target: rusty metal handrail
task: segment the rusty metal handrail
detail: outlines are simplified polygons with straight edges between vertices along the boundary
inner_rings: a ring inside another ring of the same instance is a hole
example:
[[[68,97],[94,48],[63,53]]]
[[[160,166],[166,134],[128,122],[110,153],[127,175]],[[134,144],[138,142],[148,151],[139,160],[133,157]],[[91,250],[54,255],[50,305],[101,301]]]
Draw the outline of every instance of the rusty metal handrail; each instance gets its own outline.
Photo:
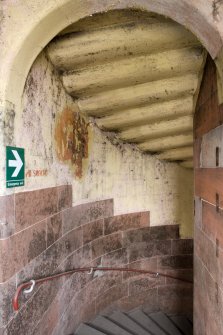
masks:
[[[157,277],[164,277],[173,279],[193,284],[193,281],[185,279],[168,274],[160,272],[156,272],[147,270],[136,269],[132,268],[114,267],[85,267],[83,268],[77,268],[50,276],[45,277],[34,280],[33,279],[27,282],[22,283],[18,286],[14,297],[12,303],[14,311],[18,311],[19,309],[19,297],[22,291],[23,291],[28,288],[28,290],[26,290],[26,293],[31,293],[36,285],[41,284],[45,282],[57,279],[61,277],[71,275],[75,273],[80,273],[87,272],[90,274],[97,271],[109,272],[107,271],[133,272],[143,274],[155,275]]]

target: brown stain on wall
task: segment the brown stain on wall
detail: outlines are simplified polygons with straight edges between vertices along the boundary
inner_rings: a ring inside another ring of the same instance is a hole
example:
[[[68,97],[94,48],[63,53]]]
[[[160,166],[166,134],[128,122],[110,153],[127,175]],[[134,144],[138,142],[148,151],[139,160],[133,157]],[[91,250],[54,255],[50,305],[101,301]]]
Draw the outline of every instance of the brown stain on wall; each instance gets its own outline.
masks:
[[[77,112],[68,107],[66,107],[58,117],[56,121],[55,134],[56,149],[57,155],[60,161],[67,163],[70,165],[76,177],[81,178],[83,175],[83,160],[88,158],[88,145],[89,137],[88,128],[88,124],[84,118]]]

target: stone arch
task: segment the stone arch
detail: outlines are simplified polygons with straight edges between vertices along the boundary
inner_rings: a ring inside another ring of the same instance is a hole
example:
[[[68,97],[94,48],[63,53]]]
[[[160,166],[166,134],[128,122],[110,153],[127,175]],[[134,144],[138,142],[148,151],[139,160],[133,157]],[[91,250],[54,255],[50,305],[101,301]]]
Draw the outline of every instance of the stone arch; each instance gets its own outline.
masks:
[[[212,7],[211,3],[198,3],[192,0],[183,0],[179,2],[178,0],[116,0],[112,2],[105,0],[81,0],[77,1],[67,0],[51,1],[39,11],[36,4],[31,4],[29,8],[29,17],[18,27],[21,38],[18,39],[18,33],[9,37],[10,45],[10,49],[6,53],[2,63],[5,67],[2,71],[4,81],[1,85],[0,90],[0,95],[3,105],[7,102],[12,103],[16,111],[19,112],[21,98],[26,78],[32,63],[40,52],[57,33],[69,25],[84,17],[100,12],[117,9],[127,9],[134,8],[157,13],[168,17],[181,24],[193,32],[199,39],[210,54],[213,59],[219,58],[217,63],[219,70],[223,56],[221,52],[222,42],[221,36],[213,19],[209,14]],[[8,34],[12,33],[9,28]],[[17,26],[12,28],[16,30]]]

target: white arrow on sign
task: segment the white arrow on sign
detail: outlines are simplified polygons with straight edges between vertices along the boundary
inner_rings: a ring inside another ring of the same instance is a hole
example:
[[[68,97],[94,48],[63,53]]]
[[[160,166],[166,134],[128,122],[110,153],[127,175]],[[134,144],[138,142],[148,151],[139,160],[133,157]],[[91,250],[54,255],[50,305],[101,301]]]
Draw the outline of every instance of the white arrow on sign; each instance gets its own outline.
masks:
[[[12,152],[15,158],[15,160],[9,160],[9,167],[14,167],[16,168],[13,173],[12,176],[13,177],[17,177],[23,165],[23,163],[17,151],[16,150],[12,150]]]

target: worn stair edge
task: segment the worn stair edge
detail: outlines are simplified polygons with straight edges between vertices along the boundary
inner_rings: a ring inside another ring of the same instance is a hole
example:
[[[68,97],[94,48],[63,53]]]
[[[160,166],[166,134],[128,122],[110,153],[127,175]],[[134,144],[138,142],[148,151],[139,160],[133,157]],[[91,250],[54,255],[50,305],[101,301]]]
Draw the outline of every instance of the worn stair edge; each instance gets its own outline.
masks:
[[[182,335],[182,332],[178,330],[178,329],[175,325],[165,314],[161,312],[156,312],[158,313],[152,313],[148,315],[151,319],[157,323],[166,333],[166,334],[171,335]]]
[[[74,334],[77,335],[193,335],[193,325],[187,317],[183,315],[173,315],[169,316],[160,311],[147,314],[138,308],[126,313],[119,311],[115,311],[109,316],[98,315],[94,320],[88,323],[81,324]]]
[[[152,334],[155,335],[166,335],[166,333],[150,318],[141,310],[139,309],[129,312],[128,314],[133,320],[143,327]]]
[[[98,315],[93,321],[88,324],[91,325],[92,325],[97,329],[103,332],[106,332],[106,334],[111,335],[131,335],[131,334],[120,326],[115,323],[107,318],[108,317],[104,316]]]
[[[127,315],[125,313],[119,312],[113,312],[111,316],[108,317],[109,319],[125,329],[134,335],[148,335],[148,331],[143,328],[140,326]],[[149,335],[151,335],[150,332]]]
[[[86,324],[81,324],[77,330],[74,334],[77,335],[106,335],[106,333],[100,331]]]
[[[191,323],[186,317],[182,316],[171,316],[170,318],[178,328],[179,330],[183,332],[183,334],[189,335],[193,335],[193,327]]]

